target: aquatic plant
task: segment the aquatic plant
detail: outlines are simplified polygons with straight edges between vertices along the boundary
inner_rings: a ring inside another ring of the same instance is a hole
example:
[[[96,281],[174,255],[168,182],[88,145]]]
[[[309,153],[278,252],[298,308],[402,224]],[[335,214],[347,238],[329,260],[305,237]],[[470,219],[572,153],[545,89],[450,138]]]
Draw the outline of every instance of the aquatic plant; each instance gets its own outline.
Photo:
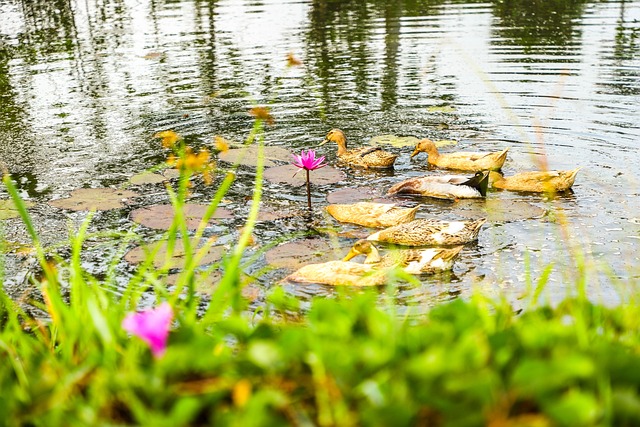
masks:
[[[166,301],[154,309],[145,310],[141,312],[131,313],[126,316],[122,322],[122,327],[128,332],[140,338],[148,344],[154,356],[159,357],[163,355],[166,349],[170,326],[173,318],[173,311],[170,305]]]
[[[302,150],[300,155],[293,155],[294,160],[293,165],[297,167],[301,170],[305,170],[306,174],[306,186],[308,209],[311,210],[312,208],[311,202],[310,181],[310,171],[322,168],[327,164],[323,163],[325,159],[325,156],[321,156],[316,159],[316,151],[311,149],[306,152]]]

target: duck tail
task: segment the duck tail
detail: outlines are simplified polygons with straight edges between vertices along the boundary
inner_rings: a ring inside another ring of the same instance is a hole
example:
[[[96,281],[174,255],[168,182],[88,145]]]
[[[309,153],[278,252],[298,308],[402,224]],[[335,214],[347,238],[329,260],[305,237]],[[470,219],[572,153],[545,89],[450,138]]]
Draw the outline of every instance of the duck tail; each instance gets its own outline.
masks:
[[[434,258],[434,259],[441,258],[444,262],[449,262],[455,258],[461,252],[464,247],[464,245],[460,245],[455,247],[447,248],[442,248],[442,249]]]
[[[414,207],[415,208],[408,209],[406,210],[404,215],[401,217],[400,222],[409,222],[415,219],[415,216],[418,210],[418,209],[423,205],[419,204]]]
[[[479,219],[474,221],[470,223],[469,227],[475,240],[476,239],[478,235],[482,226],[484,225],[487,220],[487,218],[481,218]]]
[[[471,187],[476,189],[481,195],[481,196],[485,197],[487,192],[489,180],[489,171],[479,171],[470,179],[457,185],[463,185]]]
[[[577,174],[582,167],[579,167],[575,169],[570,171],[569,171],[567,179],[568,183],[569,181],[569,186],[573,185],[574,182]]]
[[[496,166],[497,166],[496,170],[497,170],[501,169],[506,159],[508,153],[509,147],[508,147],[504,149],[497,158],[496,161]]]

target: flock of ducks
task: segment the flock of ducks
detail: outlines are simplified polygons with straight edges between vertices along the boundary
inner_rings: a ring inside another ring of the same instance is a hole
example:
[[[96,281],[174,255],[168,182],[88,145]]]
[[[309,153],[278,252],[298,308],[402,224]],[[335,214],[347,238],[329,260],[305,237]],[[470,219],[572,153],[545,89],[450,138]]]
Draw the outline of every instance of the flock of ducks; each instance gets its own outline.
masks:
[[[325,210],[339,222],[381,229],[362,240],[357,241],[343,260],[306,265],[284,279],[289,281],[338,285],[365,286],[383,285],[386,280],[386,273],[393,268],[400,268],[410,274],[423,274],[450,270],[464,244],[477,240],[480,230],[486,219],[455,221],[415,218],[420,205],[412,208],[399,207],[394,204],[361,202],[352,204],[330,204]],[[499,189],[526,192],[558,193],[570,189],[580,168],[566,171],[549,171],[525,172],[506,177],[499,173],[506,159],[509,148],[500,151],[484,153],[474,152],[439,153],[434,142],[429,139],[424,139],[418,142],[410,157],[426,152],[428,163],[436,168],[475,172],[473,176],[461,175],[430,175],[407,179],[393,185],[388,191],[388,195],[410,195],[446,199],[479,198],[485,197],[489,186]],[[331,141],[338,145],[337,158],[344,164],[369,169],[383,169],[392,168],[398,155],[383,151],[380,147],[365,147],[348,149],[345,134],[339,129],[332,129],[320,145]],[[372,242],[382,242],[407,247],[382,256]],[[350,261],[361,255],[365,256],[364,263]]]

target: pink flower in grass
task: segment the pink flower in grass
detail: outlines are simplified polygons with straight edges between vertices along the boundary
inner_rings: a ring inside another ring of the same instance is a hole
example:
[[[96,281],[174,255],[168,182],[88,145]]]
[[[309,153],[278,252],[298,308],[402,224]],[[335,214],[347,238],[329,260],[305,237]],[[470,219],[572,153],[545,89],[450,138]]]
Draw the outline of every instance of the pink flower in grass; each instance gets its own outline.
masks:
[[[140,338],[148,344],[154,356],[159,357],[163,355],[166,349],[169,330],[173,317],[173,311],[170,305],[166,301],[154,309],[144,311],[135,313],[130,313],[123,319],[122,326],[126,331]]]
[[[303,149],[300,155],[293,155],[294,160],[293,165],[299,168],[309,170],[313,170],[321,168],[327,165],[324,162],[326,156],[322,156],[316,159],[316,154],[315,150],[309,150],[305,153]]]

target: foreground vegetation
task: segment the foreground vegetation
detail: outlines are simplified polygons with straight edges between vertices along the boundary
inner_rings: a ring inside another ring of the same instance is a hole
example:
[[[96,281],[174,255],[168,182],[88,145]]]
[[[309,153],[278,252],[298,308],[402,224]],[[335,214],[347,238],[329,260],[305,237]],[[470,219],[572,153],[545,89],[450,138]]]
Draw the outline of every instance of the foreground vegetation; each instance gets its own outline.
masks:
[[[527,310],[516,314],[507,302],[487,299],[481,295],[440,305],[418,319],[404,319],[390,307],[379,306],[379,290],[342,290],[335,299],[316,299],[308,310],[301,310],[297,301],[276,287],[261,310],[248,315],[238,268],[260,200],[261,167],[258,168],[251,216],[239,240],[222,264],[226,274],[209,300],[196,293],[196,261],[204,249],[187,249],[184,268],[175,287],[168,290],[149,261],[141,266],[124,294],[112,293],[106,283],[84,272],[80,263],[87,222],[72,239],[70,258],[53,262],[39,242],[24,206],[8,176],[3,179],[31,234],[43,274],[32,280],[43,296],[40,306],[49,316],[41,320],[24,311],[21,305],[0,292],[0,425],[68,426],[79,425],[322,425],[547,426],[640,425],[640,339],[638,335],[640,307],[634,304],[611,308],[592,304],[582,293],[554,307],[536,306],[535,297]],[[169,310],[173,319],[166,345],[162,342],[151,349],[131,331],[131,313],[141,307],[142,296]],[[166,240],[190,236],[179,213],[187,192],[188,174],[209,172],[208,163],[191,157],[194,153],[179,146],[174,163],[186,176],[175,191],[168,189],[177,214]],[[230,183],[225,177],[209,208],[211,216]],[[542,278],[534,295],[545,285]]]

